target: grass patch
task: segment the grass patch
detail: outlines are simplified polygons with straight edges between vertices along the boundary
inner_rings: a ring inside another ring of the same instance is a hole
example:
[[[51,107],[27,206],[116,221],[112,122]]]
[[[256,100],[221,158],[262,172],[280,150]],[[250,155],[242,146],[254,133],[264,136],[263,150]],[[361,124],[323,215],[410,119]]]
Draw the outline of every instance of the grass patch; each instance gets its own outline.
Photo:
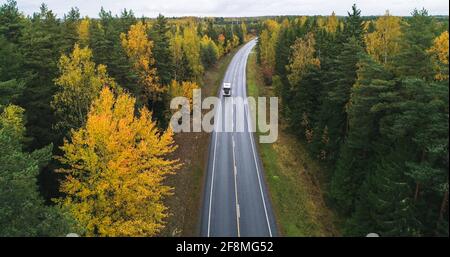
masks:
[[[247,90],[248,96],[257,97],[259,96],[259,88],[257,84],[260,82],[256,80],[258,79],[256,59],[256,54],[253,50],[249,55],[249,59],[248,59],[246,71],[247,77],[246,76],[247,82]]]
[[[322,174],[322,169],[318,163],[310,157],[302,144],[292,135],[286,132],[283,128],[283,121],[280,120],[279,136],[277,142],[270,144],[259,144],[258,148],[264,167],[266,180],[270,192],[270,196],[279,228],[282,235],[287,236],[330,236],[339,235],[334,226],[335,220],[334,215],[325,204],[322,190],[323,186],[319,179]],[[253,97],[273,95],[271,87],[265,86],[261,74],[260,69],[256,61],[256,53],[252,52],[249,57],[247,68],[247,89],[248,95]]]

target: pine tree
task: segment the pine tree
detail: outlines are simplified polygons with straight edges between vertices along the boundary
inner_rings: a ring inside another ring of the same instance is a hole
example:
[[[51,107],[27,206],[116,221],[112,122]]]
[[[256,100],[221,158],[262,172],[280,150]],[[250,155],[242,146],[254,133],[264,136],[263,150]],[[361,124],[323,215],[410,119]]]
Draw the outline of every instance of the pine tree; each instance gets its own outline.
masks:
[[[6,40],[15,44],[19,43],[19,39],[22,34],[22,30],[24,26],[24,19],[23,15],[19,12],[16,1],[12,0],[7,0],[0,8],[0,35],[4,36]]]
[[[414,10],[411,17],[408,21],[408,26],[403,26],[403,36],[401,39],[401,46],[402,50],[396,57],[394,64],[398,76],[405,77],[409,76],[424,79],[433,79],[433,69],[431,59],[426,50],[431,48],[435,34],[435,23],[432,17],[429,16],[427,11],[425,9],[421,10]]]
[[[0,83],[0,112],[6,106],[10,104],[14,104],[20,96],[22,93],[24,89],[24,83],[18,81],[14,79],[6,81]]]
[[[24,64],[23,66],[24,74],[27,78],[24,92],[18,104],[26,110],[25,114],[27,118],[27,132],[32,139],[29,145],[30,149],[34,149],[41,148],[56,140],[58,136],[51,129],[55,121],[50,104],[53,95],[56,89],[53,81],[57,74],[57,63],[60,56],[61,48],[61,28],[55,15],[43,4],[40,9],[40,13],[35,13],[32,18],[30,23],[24,28],[23,36],[20,45],[23,52]]]
[[[361,188],[361,197],[359,201],[353,218],[349,222],[350,224],[346,230],[347,235],[363,236],[374,232],[382,236],[419,236],[422,225],[417,218],[417,212],[410,194],[411,189],[408,183],[407,179],[401,171],[406,167],[397,161],[401,157],[398,153],[402,151],[397,151],[387,154],[383,153],[374,163],[372,170],[364,184]]]
[[[355,38],[351,38],[349,42],[343,44],[340,54],[330,63],[331,68],[324,73],[325,81],[323,81],[323,90],[327,94],[323,99],[319,114],[320,118],[318,124],[319,128],[328,127],[330,142],[328,146],[327,152],[334,153],[329,156],[332,162],[338,159],[339,151],[341,146],[348,134],[348,117],[346,108],[350,99],[351,89],[355,83],[357,78],[356,75],[357,64],[359,60],[359,54],[362,50],[358,42]]]
[[[8,81],[14,79],[24,81],[26,78],[23,77],[23,57],[19,45],[8,41],[7,39],[0,34],[0,45],[2,46],[0,49],[0,81]]]
[[[347,106],[348,122],[348,135],[341,150],[331,185],[331,192],[341,210],[345,213],[350,214],[354,210],[355,202],[358,197],[360,191],[360,187],[364,182],[369,171],[375,155],[374,148],[380,136],[378,125],[381,117],[379,113],[373,112],[372,108],[380,102],[379,95],[390,91],[394,85],[393,76],[380,64],[376,62],[366,54],[361,53],[359,59],[357,75],[358,79],[351,89],[351,97]]]
[[[288,23],[283,22],[284,25],[280,31],[280,35],[276,47],[275,51],[276,57],[276,61],[274,70],[276,75],[272,79],[272,83],[276,91],[277,96],[281,98],[282,103],[280,105],[282,115],[286,115],[287,107],[290,100],[290,86],[288,78],[288,72],[286,68],[289,63],[289,58],[291,54],[292,48],[290,47],[294,41],[294,37],[293,32]]]
[[[90,32],[90,40],[89,45],[93,53],[93,59],[95,63],[107,65],[109,73],[116,81],[119,85],[129,89],[136,85],[137,81],[136,76],[132,71],[132,66],[129,61],[126,53],[122,46],[120,38],[120,34],[128,31],[129,27],[127,27],[128,23],[126,18],[121,19],[114,18],[111,13],[106,11],[102,8],[99,14],[100,19],[91,21]],[[130,18],[128,19],[132,21],[134,19]]]
[[[24,141],[25,128],[23,122],[23,109],[17,106],[12,105],[8,105],[3,111],[0,116],[0,225],[0,236],[64,236],[70,232],[76,232],[74,225],[68,216],[61,210],[53,206],[48,206],[44,205],[44,199],[40,196],[37,184],[37,176],[39,172],[39,168],[46,164],[51,158],[52,152],[52,145],[36,150],[31,153],[23,152],[22,145]]]
[[[63,44],[62,48],[64,53],[68,53],[73,50],[72,49],[74,45],[78,40],[77,26],[78,26],[81,17],[80,14],[79,9],[75,7],[76,8],[71,8],[68,13],[64,15],[62,26],[62,32],[63,40],[62,44]]]

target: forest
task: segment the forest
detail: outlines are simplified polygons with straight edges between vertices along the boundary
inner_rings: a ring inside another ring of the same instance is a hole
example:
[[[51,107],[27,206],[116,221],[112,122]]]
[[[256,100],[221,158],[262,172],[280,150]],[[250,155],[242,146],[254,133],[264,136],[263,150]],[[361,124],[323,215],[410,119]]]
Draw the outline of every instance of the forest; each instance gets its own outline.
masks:
[[[125,9],[118,16],[101,8],[98,18],[82,17],[78,8],[72,8],[60,19],[44,4],[31,16],[26,16],[19,10],[15,1],[9,0],[0,7],[0,236],[64,236],[70,232],[88,236],[156,236],[163,227],[168,214],[162,199],[172,194],[172,189],[163,180],[169,175],[175,173],[182,163],[170,156],[177,147],[168,123],[170,116],[169,99],[175,96],[191,96],[192,89],[202,87],[202,74],[220,58],[244,42],[248,33],[245,23],[230,22],[223,18],[167,18],[160,14],[156,19],[135,17],[133,11]]]
[[[309,153],[325,167],[327,180],[325,191],[327,204],[338,214],[341,234],[347,236],[363,236],[372,231],[384,236],[448,236],[449,114],[449,53],[448,16],[431,16],[425,9],[413,10],[409,17],[391,15],[363,17],[355,4],[346,16],[283,16],[236,18],[192,17],[136,17],[133,11],[125,9],[118,15],[102,8],[96,18],[81,16],[79,8],[73,7],[61,18],[44,4],[32,15],[25,15],[14,0],[8,0],[0,6],[0,236],[64,236],[70,232],[85,236],[159,236],[169,215],[164,199],[173,195],[173,189],[165,180],[185,164],[172,155],[178,147],[169,123],[171,112],[168,101],[177,96],[192,97],[192,89],[206,87],[202,77],[208,69],[253,37],[258,37],[257,58],[266,86],[273,88],[280,104],[280,115],[287,123],[290,132],[306,145]]]
[[[373,231],[383,236],[448,236],[448,188],[449,160],[448,156],[449,80],[448,64],[449,52],[448,17],[432,17],[425,9],[413,11],[410,17],[396,17],[388,12],[382,17],[362,17],[359,9],[354,5],[346,17],[337,17],[334,13],[326,17],[280,17],[267,20],[261,24],[258,45],[258,58],[266,84],[272,86],[280,101],[281,114],[287,122],[290,131],[306,144],[309,152],[327,168],[327,202],[341,217],[341,234],[349,236],[361,236]]]

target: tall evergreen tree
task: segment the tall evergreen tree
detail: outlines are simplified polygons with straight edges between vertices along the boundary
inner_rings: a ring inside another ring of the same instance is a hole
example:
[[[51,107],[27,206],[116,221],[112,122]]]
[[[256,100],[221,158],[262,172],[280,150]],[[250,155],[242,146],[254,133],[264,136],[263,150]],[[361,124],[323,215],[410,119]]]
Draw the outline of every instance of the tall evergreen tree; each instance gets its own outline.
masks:
[[[150,37],[153,42],[153,54],[155,61],[155,65],[157,70],[157,74],[160,80],[163,85],[169,85],[169,84],[173,78],[173,64],[172,55],[169,46],[170,43],[168,35],[169,27],[167,24],[167,20],[164,16],[160,14],[157,18],[151,29],[150,33]]]
[[[417,77],[423,79],[432,79],[433,69],[430,57],[426,50],[430,48],[436,35],[435,29],[436,25],[432,17],[430,17],[425,9],[419,10],[414,10],[411,17],[403,28],[403,36],[401,39],[401,47],[402,51],[396,56],[395,65],[398,76],[406,77],[407,76]]]
[[[331,191],[342,212],[349,214],[354,210],[355,204],[359,196],[360,187],[365,180],[367,174],[371,168],[370,164],[375,161],[374,158],[375,155],[374,148],[380,135],[378,124],[381,117],[381,113],[373,112],[372,108],[380,102],[379,95],[389,91],[394,85],[393,75],[388,72],[382,65],[377,63],[370,57],[366,54],[361,53],[358,65],[358,78],[351,90],[351,97],[347,105],[348,125],[348,135],[341,149],[339,158],[336,165],[335,173],[332,180]]]
[[[25,128],[23,122],[23,109],[17,106],[10,105],[3,110],[0,116],[0,216],[0,236],[64,236],[70,232],[74,232],[70,219],[57,208],[53,206],[45,206],[44,201],[39,192],[36,178],[39,172],[39,168],[46,164],[50,159],[52,155],[52,145],[27,153],[22,150],[22,144],[25,138]]]
[[[357,7],[355,3],[352,7],[352,12],[348,12],[348,16],[345,21],[344,25],[343,36],[347,42],[352,38],[356,39],[356,43],[362,47],[365,47],[364,34],[364,29],[363,20],[361,16],[361,11]]]
[[[2,35],[10,42],[17,44],[22,33],[23,26],[25,21],[23,15],[19,11],[17,6],[17,2],[13,0],[7,0],[0,8],[0,35]]]
[[[21,43],[24,59],[24,75],[28,77],[23,96],[19,101],[20,105],[25,108],[27,120],[27,132],[32,139],[30,146],[31,149],[40,148],[56,140],[55,135],[51,129],[55,121],[52,110],[50,106],[50,102],[55,91],[55,87],[53,81],[57,73],[57,64],[61,51],[61,29],[57,19],[51,10],[48,10],[47,6],[42,4],[39,13],[35,13],[32,18],[30,23],[25,27]]]
[[[417,218],[417,212],[410,194],[411,189],[404,174],[401,171],[405,168],[404,164],[398,162],[398,158],[402,158],[404,153],[399,149],[388,154],[384,153],[380,157],[375,160],[371,166],[370,172],[361,189],[361,195],[356,210],[345,231],[346,235],[363,236],[374,232],[384,236],[419,236],[422,225]]]

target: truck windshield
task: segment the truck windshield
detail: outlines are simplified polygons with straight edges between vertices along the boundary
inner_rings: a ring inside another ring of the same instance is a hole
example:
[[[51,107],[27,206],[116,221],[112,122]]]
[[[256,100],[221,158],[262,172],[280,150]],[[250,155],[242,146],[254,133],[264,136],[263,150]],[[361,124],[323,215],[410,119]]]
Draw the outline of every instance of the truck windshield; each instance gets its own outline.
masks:
[[[230,90],[230,88],[224,88],[224,93],[228,94]]]

